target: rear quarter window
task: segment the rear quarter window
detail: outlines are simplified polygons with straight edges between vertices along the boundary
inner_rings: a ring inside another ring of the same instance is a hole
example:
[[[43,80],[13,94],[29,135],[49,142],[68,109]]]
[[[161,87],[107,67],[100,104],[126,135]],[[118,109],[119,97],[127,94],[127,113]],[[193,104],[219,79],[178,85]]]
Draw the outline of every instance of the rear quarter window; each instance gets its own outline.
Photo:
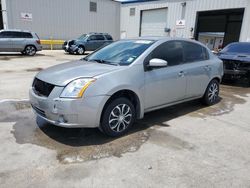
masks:
[[[32,34],[27,32],[23,32],[22,34],[23,38],[33,38]]]
[[[109,35],[105,35],[106,39],[109,40],[113,40],[113,38]]]

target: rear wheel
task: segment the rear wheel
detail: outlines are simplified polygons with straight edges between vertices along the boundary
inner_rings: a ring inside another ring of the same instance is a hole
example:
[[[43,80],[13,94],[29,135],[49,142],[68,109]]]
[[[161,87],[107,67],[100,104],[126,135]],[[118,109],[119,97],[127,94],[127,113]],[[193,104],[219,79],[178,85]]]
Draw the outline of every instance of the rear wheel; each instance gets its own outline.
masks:
[[[203,103],[209,106],[210,105],[212,105],[218,102],[219,98],[219,82],[215,79],[213,79],[209,84],[203,97]]]
[[[35,46],[30,45],[26,46],[26,47],[24,51],[26,55],[33,56],[36,54],[36,50]]]
[[[135,120],[135,110],[134,106],[128,99],[124,98],[118,98],[109,103],[108,105],[104,110],[101,122],[101,127],[100,127],[103,133],[109,136],[116,137],[120,136],[126,133],[133,124]]]

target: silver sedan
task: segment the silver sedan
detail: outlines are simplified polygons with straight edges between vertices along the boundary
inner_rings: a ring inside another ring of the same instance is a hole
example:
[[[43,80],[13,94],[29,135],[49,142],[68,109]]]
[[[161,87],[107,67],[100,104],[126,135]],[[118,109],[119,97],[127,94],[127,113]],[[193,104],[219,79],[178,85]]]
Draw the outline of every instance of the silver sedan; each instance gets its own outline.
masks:
[[[126,133],[128,129],[132,126],[135,120],[143,118],[144,114],[151,111],[187,101],[201,98],[204,103],[208,105],[214,104],[218,101],[219,95],[219,84],[223,75],[223,66],[222,61],[212,54],[205,46],[198,42],[191,40],[177,38],[155,37],[146,37],[133,39],[121,40],[108,45],[80,60],[51,67],[38,73],[34,79],[33,84],[29,91],[31,104],[35,112],[38,116],[55,125],[69,128],[78,127],[98,127],[101,131],[110,136],[120,136]]]

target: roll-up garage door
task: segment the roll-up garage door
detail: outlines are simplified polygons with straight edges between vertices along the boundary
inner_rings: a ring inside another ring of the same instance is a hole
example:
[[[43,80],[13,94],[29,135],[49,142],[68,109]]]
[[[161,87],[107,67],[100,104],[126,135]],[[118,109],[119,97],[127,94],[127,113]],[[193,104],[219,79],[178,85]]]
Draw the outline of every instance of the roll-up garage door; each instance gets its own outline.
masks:
[[[166,34],[164,30],[165,30],[167,22],[167,8],[163,8],[159,9],[147,10],[142,11],[141,16],[141,25],[140,36],[165,36]]]

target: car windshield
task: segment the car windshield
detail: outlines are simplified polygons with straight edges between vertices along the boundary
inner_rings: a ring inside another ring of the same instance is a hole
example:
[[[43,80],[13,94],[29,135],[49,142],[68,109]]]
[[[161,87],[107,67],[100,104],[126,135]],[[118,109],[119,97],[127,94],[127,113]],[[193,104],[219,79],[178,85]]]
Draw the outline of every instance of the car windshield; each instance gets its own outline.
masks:
[[[154,41],[150,40],[122,40],[110,44],[110,45],[106,46],[84,58],[83,60],[90,61],[95,61],[99,63],[103,63],[113,65],[129,65],[135,61],[148,47],[152,45]]]
[[[85,38],[85,37],[88,35],[84,34],[82,35],[77,39],[81,39],[81,40]]]
[[[250,43],[232,43],[234,44],[230,44],[224,48],[221,52],[222,53],[234,53],[249,54],[250,56]]]

